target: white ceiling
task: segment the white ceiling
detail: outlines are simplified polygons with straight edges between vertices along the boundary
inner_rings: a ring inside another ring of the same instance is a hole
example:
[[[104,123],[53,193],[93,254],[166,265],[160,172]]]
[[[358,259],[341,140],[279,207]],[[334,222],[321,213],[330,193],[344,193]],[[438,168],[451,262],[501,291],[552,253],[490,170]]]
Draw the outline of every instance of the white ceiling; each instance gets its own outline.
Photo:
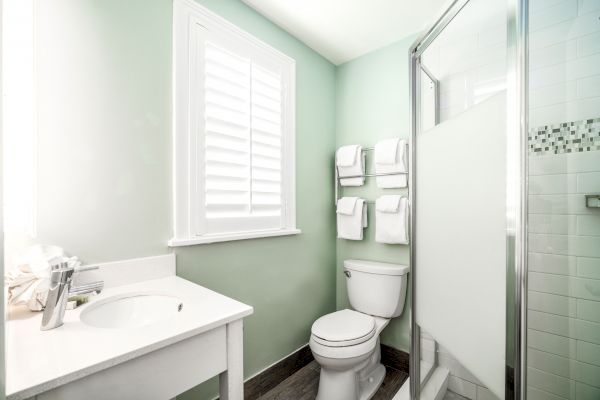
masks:
[[[242,0],[247,4],[327,58],[334,64],[338,65],[427,28],[440,14],[443,6],[451,0]]]

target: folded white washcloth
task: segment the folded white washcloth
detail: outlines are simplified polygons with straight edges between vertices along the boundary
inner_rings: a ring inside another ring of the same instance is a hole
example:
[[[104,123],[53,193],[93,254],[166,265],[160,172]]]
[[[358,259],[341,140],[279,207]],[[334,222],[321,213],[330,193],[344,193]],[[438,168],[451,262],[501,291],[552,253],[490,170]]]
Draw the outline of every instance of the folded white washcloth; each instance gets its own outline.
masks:
[[[399,195],[387,195],[379,197],[376,201],[376,242],[391,244],[408,244],[408,199]]]
[[[356,204],[356,202],[360,199],[357,197],[344,197],[340,199],[339,199],[337,204],[337,208],[336,212],[339,214],[348,215],[353,215]]]
[[[375,146],[375,173],[388,173],[407,172],[407,141],[399,138],[380,140]],[[379,188],[402,188],[407,186],[408,177],[407,174],[399,174],[397,175],[379,176],[375,179]]]
[[[45,306],[49,283],[50,267],[57,259],[66,260],[71,265],[76,266],[80,264],[76,257],[66,258],[64,251],[60,248],[55,246],[39,245],[35,245],[28,248],[18,259],[15,267],[6,272],[5,277],[5,285],[8,291],[7,302],[10,305],[26,305],[31,311],[41,311]]]
[[[339,177],[363,175],[365,172],[365,158],[360,145],[349,145],[340,147],[336,152],[336,166]],[[363,186],[365,178],[361,176],[362,177],[340,179],[340,185],[345,186]]]
[[[399,209],[402,197],[399,195],[386,195],[378,198],[376,202],[376,210],[385,213],[397,213]]]
[[[343,146],[338,149],[336,153],[336,165],[342,167],[348,167],[352,166],[356,163],[361,146],[359,145],[346,145],[348,146]]]
[[[355,197],[344,197],[338,200],[337,209],[337,224],[338,238],[353,240],[363,240],[363,230],[367,225],[367,211],[366,202],[362,199]]]

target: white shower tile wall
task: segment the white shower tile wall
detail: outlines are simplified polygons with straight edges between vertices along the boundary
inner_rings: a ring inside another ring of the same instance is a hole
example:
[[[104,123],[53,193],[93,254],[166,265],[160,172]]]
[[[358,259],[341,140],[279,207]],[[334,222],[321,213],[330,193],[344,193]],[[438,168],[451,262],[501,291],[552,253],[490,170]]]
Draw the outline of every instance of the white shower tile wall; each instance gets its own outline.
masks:
[[[600,27],[600,0],[530,0],[530,91],[529,95],[530,107],[530,127],[555,125],[568,121],[580,121],[598,117],[600,106]]]
[[[423,54],[422,62],[439,82],[439,113],[441,122],[445,121],[492,96],[506,89],[506,43],[507,39],[506,22],[506,7],[503,1],[471,0],[463,9],[455,19],[438,37]]]
[[[600,210],[585,207],[584,193],[600,193],[600,150],[582,152],[538,155],[529,154],[529,244],[528,343],[528,399],[587,400],[600,400]]]

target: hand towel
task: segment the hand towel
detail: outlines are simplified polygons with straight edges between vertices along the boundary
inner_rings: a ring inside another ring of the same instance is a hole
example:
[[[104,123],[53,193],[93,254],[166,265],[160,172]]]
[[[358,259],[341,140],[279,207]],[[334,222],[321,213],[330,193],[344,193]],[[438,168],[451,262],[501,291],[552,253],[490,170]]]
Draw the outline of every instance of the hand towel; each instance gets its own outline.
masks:
[[[79,260],[75,257],[67,258],[62,248],[54,246],[42,245],[35,245],[28,248],[18,259],[15,267],[6,272],[5,277],[5,284],[7,287],[7,303],[10,305],[26,305],[30,311],[41,311],[45,306],[49,284],[50,266],[58,259],[64,260],[75,266],[79,265]]]
[[[375,173],[384,173],[407,172],[407,144],[406,140],[395,138],[379,141],[375,146]],[[397,175],[379,176],[375,179],[379,188],[402,188],[407,186],[408,174],[399,174]]]
[[[376,201],[376,242],[390,244],[408,244],[408,199],[399,195],[387,195],[379,197]]]
[[[363,230],[367,225],[367,211],[366,202],[362,199],[355,197],[344,197],[338,200],[337,209],[337,224],[338,238],[353,240],[363,240]]]
[[[338,173],[338,177],[362,175],[365,173],[365,158],[360,145],[347,145],[339,148],[336,152],[336,166]],[[340,179],[340,186],[363,186],[365,179],[364,177],[358,177],[356,178]]]

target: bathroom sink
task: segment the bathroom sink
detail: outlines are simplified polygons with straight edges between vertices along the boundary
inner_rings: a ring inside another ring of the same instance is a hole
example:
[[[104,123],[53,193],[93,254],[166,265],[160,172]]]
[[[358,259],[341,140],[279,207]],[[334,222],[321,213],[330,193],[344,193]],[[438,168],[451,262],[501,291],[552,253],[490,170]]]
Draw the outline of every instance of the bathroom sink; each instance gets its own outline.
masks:
[[[89,305],[82,313],[80,318],[85,323],[91,326],[102,328],[120,329],[125,328],[136,328],[156,323],[174,316],[183,309],[183,304],[181,300],[174,296],[155,294],[131,294],[111,297],[97,303]]]

